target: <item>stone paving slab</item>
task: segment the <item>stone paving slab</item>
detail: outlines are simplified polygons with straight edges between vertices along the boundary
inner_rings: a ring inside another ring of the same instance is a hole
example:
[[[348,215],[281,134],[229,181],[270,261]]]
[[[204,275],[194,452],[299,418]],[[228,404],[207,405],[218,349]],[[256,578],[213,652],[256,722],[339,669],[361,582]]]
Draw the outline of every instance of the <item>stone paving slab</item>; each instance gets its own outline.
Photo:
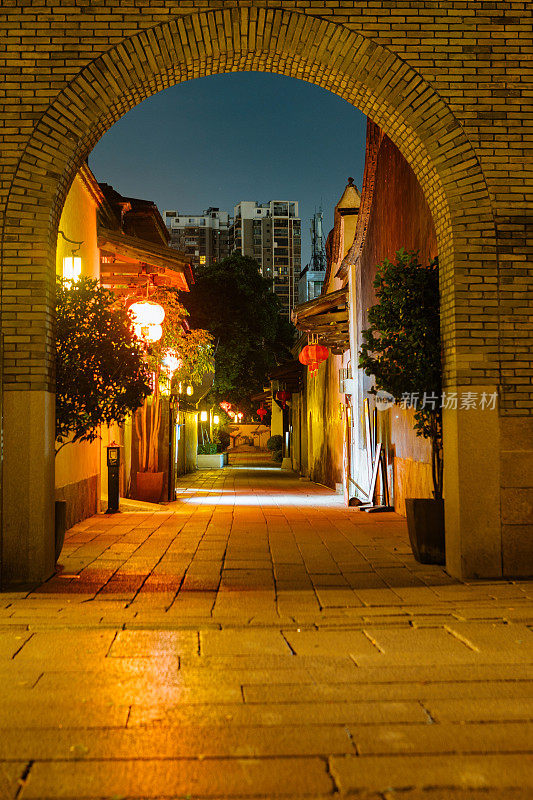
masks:
[[[158,798],[255,798],[397,800],[524,800],[532,796],[533,652],[533,583],[526,581],[458,582],[439,567],[417,564],[412,557],[403,519],[394,514],[368,515],[344,507],[335,493],[282,471],[234,467],[180,478],[180,500],[155,513],[133,512],[90,518],[69,531],[56,576],[32,592],[0,595],[0,798],[60,798],[96,800]]]
[[[189,726],[130,729],[69,729],[25,730],[3,730],[0,736],[0,759],[49,761],[106,760],[112,754],[113,758],[125,760],[141,757],[148,759],[175,759],[179,758],[200,759],[210,757],[315,756],[356,753],[355,746],[348,728],[342,725],[282,726],[259,727],[255,726],[198,726],[194,724]]]
[[[388,757],[358,757],[354,756],[334,757],[330,759],[331,771],[341,792],[356,792],[361,789],[372,789],[383,792],[399,788],[455,787],[478,789],[487,787],[528,789],[533,792],[533,779],[532,756],[521,754],[485,754],[478,756],[449,754],[444,758],[432,755],[423,756],[413,755],[408,758]]]
[[[42,800],[49,797],[59,798],[116,797],[141,797],[145,798],[170,797],[219,797],[230,796],[267,797],[273,795],[287,797],[296,793],[331,792],[333,783],[324,760],[312,757],[277,759],[264,757],[244,759],[238,758],[210,760],[157,760],[143,759],[141,766],[138,760],[114,760],[111,769],[108,761],[40,762],[34,764],[24,790],[24,797]]]

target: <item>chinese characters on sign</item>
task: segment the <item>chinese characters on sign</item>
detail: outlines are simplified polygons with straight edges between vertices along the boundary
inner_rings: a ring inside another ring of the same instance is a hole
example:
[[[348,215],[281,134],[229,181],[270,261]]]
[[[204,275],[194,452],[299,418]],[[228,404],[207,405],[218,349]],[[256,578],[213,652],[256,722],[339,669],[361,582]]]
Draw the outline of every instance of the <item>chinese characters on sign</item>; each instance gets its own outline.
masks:
[[[401,408],[405,409],[412,408],[416,410],[421,410],[425,409],[432,410],[440,409],[461,410],[472,410],[476,409],[485,410],[496,410],[497,393],[475,392],[465,391],[467,392],[444,392],[440,395],[424,392],[422,396],[418,393],[404,393],[399,404]]]
[[[445,392],[438,394],[431,392],[417,393],[403,393],[398,404],[402,409],[427,410],[447,409],[452,410],[496,410],[497,392],[492,393],[467,391],[461,392]],[[394,396],[380,389],[376,394],[376,406],[378,410],[385,411],[395,405]]]

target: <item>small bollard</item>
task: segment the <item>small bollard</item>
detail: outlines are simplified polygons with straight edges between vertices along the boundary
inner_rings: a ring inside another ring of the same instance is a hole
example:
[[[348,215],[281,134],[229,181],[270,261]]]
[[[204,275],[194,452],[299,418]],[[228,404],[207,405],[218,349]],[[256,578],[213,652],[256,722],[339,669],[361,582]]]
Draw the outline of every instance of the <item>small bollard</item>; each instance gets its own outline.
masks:
[[[120,500],[119,483],[120,453],[120,446],[113,443],[107,449],[108,485],[108,507],[106,513],[109,514],[119,512],[119,498]]]

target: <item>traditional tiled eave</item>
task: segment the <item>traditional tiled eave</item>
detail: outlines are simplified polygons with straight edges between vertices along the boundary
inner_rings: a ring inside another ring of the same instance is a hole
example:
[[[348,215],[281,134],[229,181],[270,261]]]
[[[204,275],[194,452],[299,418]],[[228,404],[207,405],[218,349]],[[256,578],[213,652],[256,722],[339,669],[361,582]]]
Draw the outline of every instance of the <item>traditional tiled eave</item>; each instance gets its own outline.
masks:
[[[347,302],[348,288],[344,287],[338,290],[321,295],[317,298],[295,307],[292,312],[292,320],[297,329],[308,334],[316,334],[321,343],[331,348],[334,354],[342,354],[349,346],[349,322]]]
[[[156,287],[172,287],[184,291],[188,291],[193,278],[190,266],[184,254],[165,246],[146,241],[142,239],[104,228],[98,230],[98,246],[101,252],[101,283],[119,293],[144,286],[149,282]]]

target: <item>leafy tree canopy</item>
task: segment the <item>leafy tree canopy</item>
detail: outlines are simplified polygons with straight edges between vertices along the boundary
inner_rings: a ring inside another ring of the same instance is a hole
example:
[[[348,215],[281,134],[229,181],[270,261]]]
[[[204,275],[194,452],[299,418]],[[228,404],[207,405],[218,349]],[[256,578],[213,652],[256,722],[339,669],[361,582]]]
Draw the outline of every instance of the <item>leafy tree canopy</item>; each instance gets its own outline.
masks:
[[[183,323],[188,318],[189,312],[179,300],[178,290],[170,288],[160,288],[154,294],[150,296],[150,300],[161,305],[165,311],[165,319],[162,326],[163,334],[160,340],[151,344],[147,351],[146,362],[150,370],[158,377],[161,372],[165,355],[169,351],[179,357],[181,365],[174,374],[174,380],[200,384],[206,372],[213,372],[213,338],[208,331],[201,329],[185,329]]]
[[[226,400],[237,405],[248,403],[253,394],[261,391],[272,368],[290,357],[290,351],[294,338],[294,329],[290,322],[281,316],[279,299],[271,292],[271,283],[260,276],[256,260],[236,253],[216,263],[199,269],[190,293],[182,296],[194,326],[207,329],[214,336],[216,349],[214,385],[211,394],[213,401]]]
[[[69,442],[94,440],[98,436],[97,425],[123,422],[128,413],[140,407],[150,391],[149,374],[144,362],[144,348],[133,333],[129,314],[119,306],[113,293],[99,286],[96,280],[82,276],[76,284],[59,279],[57,283],[56,300],[57,325],[56,330],[56,440],[60,445],[59,449]]]

